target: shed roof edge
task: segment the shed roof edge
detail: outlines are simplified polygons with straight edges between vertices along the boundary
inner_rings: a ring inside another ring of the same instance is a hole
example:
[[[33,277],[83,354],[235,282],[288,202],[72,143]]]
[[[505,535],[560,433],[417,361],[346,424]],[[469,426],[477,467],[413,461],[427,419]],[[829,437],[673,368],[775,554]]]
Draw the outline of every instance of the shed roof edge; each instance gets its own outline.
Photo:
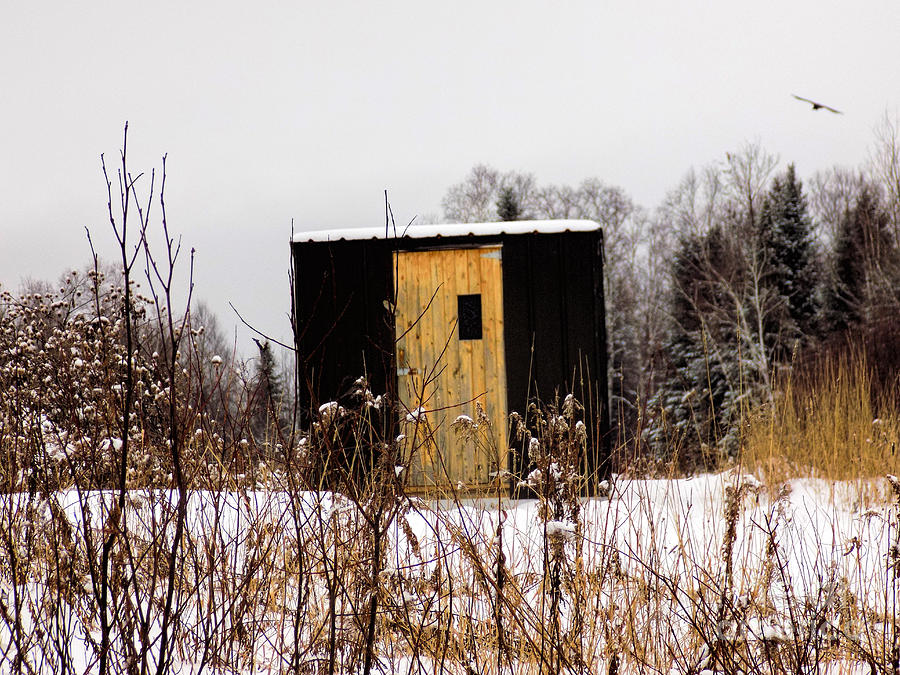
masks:
[[[295,232],[292,239],[294,243],[352,240],[407,238],[417,239],[422,238],[470,236],[485,236],[503,234],[550,233],[595,231],[602,228],[597,222],[583,219],[561,219],[559,220],[545,220],[419,225],[413,225],[385,236],[385,227],[341,228],[322,230]]]

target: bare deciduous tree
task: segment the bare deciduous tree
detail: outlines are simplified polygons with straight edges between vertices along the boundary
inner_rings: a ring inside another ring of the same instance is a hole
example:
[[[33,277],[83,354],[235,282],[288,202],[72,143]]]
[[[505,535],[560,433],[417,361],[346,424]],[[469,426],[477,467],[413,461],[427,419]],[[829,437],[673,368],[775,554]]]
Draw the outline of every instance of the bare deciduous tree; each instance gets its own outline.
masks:
[[[886,113],[875,131],[876,141],[870,160],[871,172],[881,185],[884,191],[886,210],[890,219],[895,248],[900,248],[900,112]]]
[[[837,166],[815,173],[810,181],[810,210],[821,241],[830,248],[837,240],[841,222],[847,213],[851,211],[860,193],[868,182],[865,174],[858,170]]]

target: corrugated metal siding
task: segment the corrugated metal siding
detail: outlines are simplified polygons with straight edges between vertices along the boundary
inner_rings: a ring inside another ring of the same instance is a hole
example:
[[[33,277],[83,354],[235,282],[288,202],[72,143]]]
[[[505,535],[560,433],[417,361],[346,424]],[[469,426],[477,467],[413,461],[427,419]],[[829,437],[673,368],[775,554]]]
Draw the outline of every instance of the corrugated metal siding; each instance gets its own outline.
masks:
[[[367,372],[373,391],[393,391],[392,365],[393,343],[392,315],[385,303],[393,298],[390,245],[354,241],[295,245],[295,295],[302,402],[303,407],[309,408],[329,400],[336,400],[349,391],[354,380]]]

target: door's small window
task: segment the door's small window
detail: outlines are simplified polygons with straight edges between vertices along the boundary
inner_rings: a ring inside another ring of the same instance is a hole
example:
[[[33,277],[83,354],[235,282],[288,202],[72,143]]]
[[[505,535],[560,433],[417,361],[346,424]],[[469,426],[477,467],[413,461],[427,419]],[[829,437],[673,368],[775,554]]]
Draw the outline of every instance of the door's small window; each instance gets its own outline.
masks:
[[[482,339],[482,319],[481,294],[457,295],[458,303],[458,334],[460,340],[478,340]]]

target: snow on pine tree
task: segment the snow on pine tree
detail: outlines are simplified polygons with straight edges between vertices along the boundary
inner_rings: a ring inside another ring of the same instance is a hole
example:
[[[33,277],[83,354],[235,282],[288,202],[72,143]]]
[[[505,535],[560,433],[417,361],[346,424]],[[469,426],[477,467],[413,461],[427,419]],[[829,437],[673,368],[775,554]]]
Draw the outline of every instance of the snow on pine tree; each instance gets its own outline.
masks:
[[[816,291],[819,283],[813,224],[808,212],[807,202],[801,182],[796,176],[795,167],[791,163],[782,176],[776,176],[764,200],[758,224],[758,245],[767,268],[764,280],[776,294],[783,308],[777,315],[780,325],[776,328],[779,344],[775,346],[779,358],[790,358],[793,340],[814,338],[818,333],[817,317],[821,305]]]

